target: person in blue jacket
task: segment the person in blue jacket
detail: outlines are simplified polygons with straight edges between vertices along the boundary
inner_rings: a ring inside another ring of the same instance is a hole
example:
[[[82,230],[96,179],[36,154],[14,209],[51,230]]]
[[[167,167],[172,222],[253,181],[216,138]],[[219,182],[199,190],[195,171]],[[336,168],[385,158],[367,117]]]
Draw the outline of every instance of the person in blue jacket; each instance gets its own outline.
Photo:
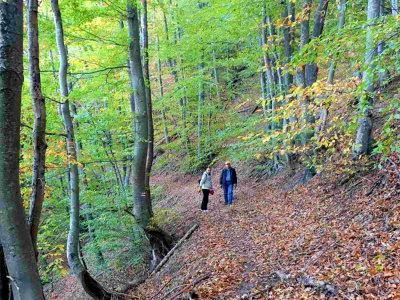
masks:
[[[221,173],[220,180],[222,190],[223,188],[225,205],[231,205],[233,201],[233,188],[236,187],[237,183],[237,177],[235,169],[231,167],[231,162],[227,161]]]

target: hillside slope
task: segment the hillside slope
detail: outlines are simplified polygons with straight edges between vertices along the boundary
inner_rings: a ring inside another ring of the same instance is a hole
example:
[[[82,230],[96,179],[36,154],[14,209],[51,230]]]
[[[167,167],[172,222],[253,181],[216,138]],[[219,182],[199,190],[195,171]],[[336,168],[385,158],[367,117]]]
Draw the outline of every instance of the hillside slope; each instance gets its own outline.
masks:
[[[177,251],[158,274],[136,289],[132,290],[126,299],[178,299],[187,291],[193,289],[201,299],[232,299],[249,296],[260,299],[400,299],[400,187],[397,181],[397,174],[390,169],[355,177],[341,186],[326,182],[318,176],[305,185],[286,192],[280,188],[293,179],[282,174],[265,182],[259,182],[251,178],[244,178],[245,169],[239,165],[238,172],[241,180],[236,191],[234,206],[223,206],[222,191],[218,190],[211,198],[208,215],[200,211],[200,196],[196,194],[196,178],[188,175],[161,175],[153,178],[153,183],[164,186],[163,197],[156,209],[168,222],[163,225],[168,231],[175,230],[176,236],[182,236],[193,224],[198,223],[200,227],[185,244]],[[218,174],[214,174],[214,183],[217,187]]]

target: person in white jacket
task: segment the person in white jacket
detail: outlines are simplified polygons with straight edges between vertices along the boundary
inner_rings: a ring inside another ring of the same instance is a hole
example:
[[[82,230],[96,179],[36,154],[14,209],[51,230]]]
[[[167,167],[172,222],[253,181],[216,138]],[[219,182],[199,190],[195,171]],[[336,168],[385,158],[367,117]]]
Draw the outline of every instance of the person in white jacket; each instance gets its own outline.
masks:
[[[202,191],[203,195],[203,199],[201,207],[201,210],[204,212],[208,212],[207,206],[208,204],[210,191],[214,190],[213,189],[212,185],[211,172],[211,168],[207,168],[207,169],[203,174],[199,184],[199,192]]]

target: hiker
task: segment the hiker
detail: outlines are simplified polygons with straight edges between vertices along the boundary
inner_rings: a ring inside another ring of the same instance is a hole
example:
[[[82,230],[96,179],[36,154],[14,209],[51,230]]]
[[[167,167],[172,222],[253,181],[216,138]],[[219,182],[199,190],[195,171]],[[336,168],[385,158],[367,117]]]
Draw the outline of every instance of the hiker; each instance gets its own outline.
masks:
[[[208,167],[206,171],[203,174],[199,184],[199,192],[203,191],[202,192],[203,194],[203,198],[202,202],[201,209],[204,212],[208,212],[207,205],[208,205],[209,197],[210,193],[213,194],[213,190],[211,176],[211,168]]]
[[[231,205],[233,200],[233,188],[236,187],[237,183],[237,177],[235,169],[231,167],[231,162],[227,161],[221,173],[220,180],[222,190],[223,188],[225,205]]]

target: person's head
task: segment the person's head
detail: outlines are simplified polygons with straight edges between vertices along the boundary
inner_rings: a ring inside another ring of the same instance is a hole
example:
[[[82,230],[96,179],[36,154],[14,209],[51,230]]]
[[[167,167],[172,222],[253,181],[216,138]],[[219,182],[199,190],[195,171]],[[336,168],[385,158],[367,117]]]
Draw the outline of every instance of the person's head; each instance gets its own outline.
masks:
[[[207,174],[211,174],[211,169],[209,166],[206,170]]]
[[[230,161],[226,161],[225,163],[225,167],[229,169],[230,167],[231,169],[231,165]]]

